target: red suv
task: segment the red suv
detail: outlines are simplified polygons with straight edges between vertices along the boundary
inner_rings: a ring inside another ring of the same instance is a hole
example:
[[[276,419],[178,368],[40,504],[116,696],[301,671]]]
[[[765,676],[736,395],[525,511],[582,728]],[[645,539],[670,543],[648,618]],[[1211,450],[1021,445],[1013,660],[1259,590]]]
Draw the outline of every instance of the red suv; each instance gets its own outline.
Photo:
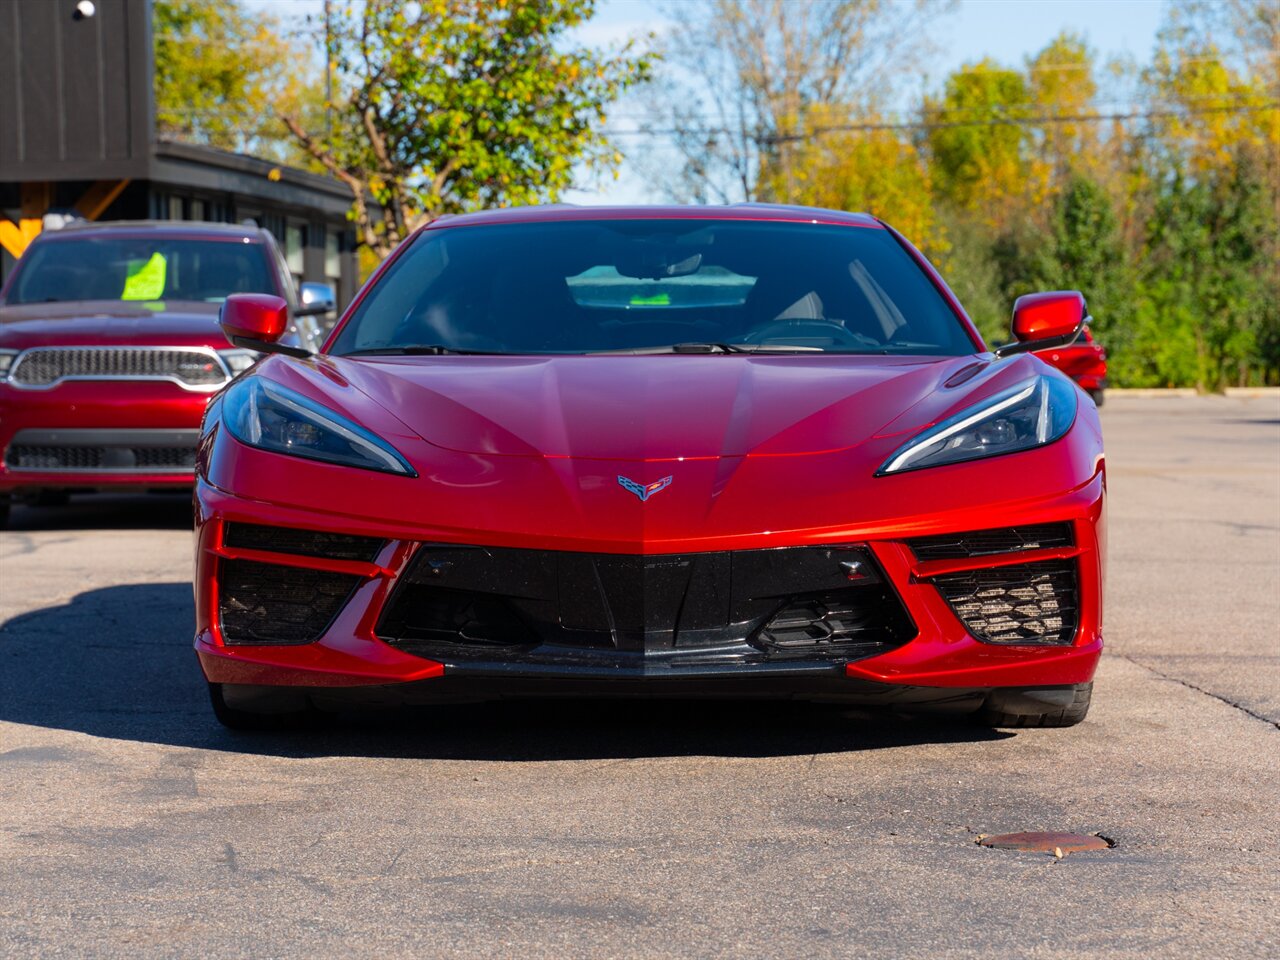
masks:
[[[1107,355],[1104,348],[1094,340],[1089,328],[1085,326],[1080,337],[1073,343],[1064,347],[1057,347],[1037,352],[1041,358],[1064,372],[1092,397],[1098,407],[1103,406],[1104,393],[1107,383]]]
[[[252,351],[230,348],[216,320],[219,307],[228,294],[258,292],[284,297],[292,313],[290,336],[312,350],[322,335],[314,316],[332,308],[332,302],[300,306],[290,273],[270,233],[255,227],[196,223],[118,222],[81,225],[44,233],[31,244],[0,292],[0,524],[5,520],[14,496],[49,505],[63,502],[71,492],[116,488],[156,489],[192,485],[199,424],[209,397],[258,358]]]

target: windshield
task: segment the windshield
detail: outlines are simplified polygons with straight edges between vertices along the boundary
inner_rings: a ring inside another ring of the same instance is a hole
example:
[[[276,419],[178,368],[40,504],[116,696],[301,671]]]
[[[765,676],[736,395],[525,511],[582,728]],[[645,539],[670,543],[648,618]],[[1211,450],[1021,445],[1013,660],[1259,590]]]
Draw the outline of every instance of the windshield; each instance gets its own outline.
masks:
[[[145,301],[171,300],[221,302],[228,294],[245,292],[276,293],[262,244],[235,240],[196,240],[99,236],[58,239],[33,245],[24,258],[6,301],[12,304],[96,300]]]
[[[572,353],[698,350],[960,355],[976,350],[956,316],[910,255],[884,229],[799,223],[687,220],[571,221],[463,226],[426,231],[396,260],[344,326],[331,351],[338,354],[412,352]]]

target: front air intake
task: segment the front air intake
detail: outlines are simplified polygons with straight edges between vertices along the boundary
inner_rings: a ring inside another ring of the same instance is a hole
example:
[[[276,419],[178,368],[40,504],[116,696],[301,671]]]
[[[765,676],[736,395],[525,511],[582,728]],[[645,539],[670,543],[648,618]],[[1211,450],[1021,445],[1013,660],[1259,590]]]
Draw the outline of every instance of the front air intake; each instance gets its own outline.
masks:
[[[1072,529],[1070,523],[1051,523],[1000,528],[916,538],[906,541],[920,561],[958,559],[1042,549],[1069,547],[1073,545]]]
[[[306,568],[223,558],[219,562],[218,597],[222,636],[225,643],[279,645],[308,643],[320,638],[355,590],[361,580],[360,576]]]
[[[761,629],[758,639],[768,647],[780,651],[807,651],[851,654],[863,648],[874,650],[904,642],[915,633],[914,627],[901,605],[886,587],[874,585],[800,596],[790,599]]]
[[[333,559],[374,562],[386,541],[380,538],[331,533],[327,532],[238,522],[227,522],[222,539],[227,547]]]
[[[935,576],[931,580],[959,618],[978,640],[995,644],[1069,645],[1073,641],[1078,621],[1078,576],[1076,560],[1055,560],[1043,562],[987,568]]]

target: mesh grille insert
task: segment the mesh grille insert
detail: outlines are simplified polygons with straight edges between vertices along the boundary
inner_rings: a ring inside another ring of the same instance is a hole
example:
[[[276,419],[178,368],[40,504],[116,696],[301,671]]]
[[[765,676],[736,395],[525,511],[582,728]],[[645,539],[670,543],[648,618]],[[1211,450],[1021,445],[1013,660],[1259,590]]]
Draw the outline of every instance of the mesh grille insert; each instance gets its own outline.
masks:
[[[219,571],[219,608],[223,639],[227,644],[298,644],[314,641],[323,634],[359,584],[361,578],[354,575],[243,560],[221,559]]]
[[[194,469],[196,450],[190,446],[153,447],[22,444],[14,443],[8,448],[5,455],[6,466],[13,470],[102,471],[144,472],[170,470],[190,471]]]
[[[1078,621],[1078,584],[1077,563],[1073,560],[1055,560],[1045,562],[989,568],[937,576],[932,581],[971,633],[981,641],[1000,644],[1071,644]]]
[[[226,524],[223,543],[229,547],[334,559],[374,562],[386,541],[378,538],[237,522]]]
[[[1072,529],[1070,523],[1053,523],[984,530],[911,539],[906,541],[920,561],[963,558],[1038,549],[1073,546]]]

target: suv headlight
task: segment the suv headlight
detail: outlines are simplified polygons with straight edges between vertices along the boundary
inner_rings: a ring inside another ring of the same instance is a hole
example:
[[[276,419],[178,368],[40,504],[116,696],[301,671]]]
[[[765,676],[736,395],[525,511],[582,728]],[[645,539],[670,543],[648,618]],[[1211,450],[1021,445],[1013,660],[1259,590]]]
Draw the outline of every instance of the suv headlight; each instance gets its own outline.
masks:
[[[248,445],[273,452],[337,464],[411,476],[418,476],[405,458],[383,439],[305,396],[259,376],[252,376],[233,383],[221,397],[223,422],[234,437]]]
[[[21,351],[8,349],[0,349],[0,381],[6,380],[10,369],[15,359]]]
[[[1074,386],[1056,377],[1037,376],[989,398],[935,425],[898,448],[878,470],[876,476],[1024,451],[1053,442],[1065,434],[1074,421],[1077,400]]]

